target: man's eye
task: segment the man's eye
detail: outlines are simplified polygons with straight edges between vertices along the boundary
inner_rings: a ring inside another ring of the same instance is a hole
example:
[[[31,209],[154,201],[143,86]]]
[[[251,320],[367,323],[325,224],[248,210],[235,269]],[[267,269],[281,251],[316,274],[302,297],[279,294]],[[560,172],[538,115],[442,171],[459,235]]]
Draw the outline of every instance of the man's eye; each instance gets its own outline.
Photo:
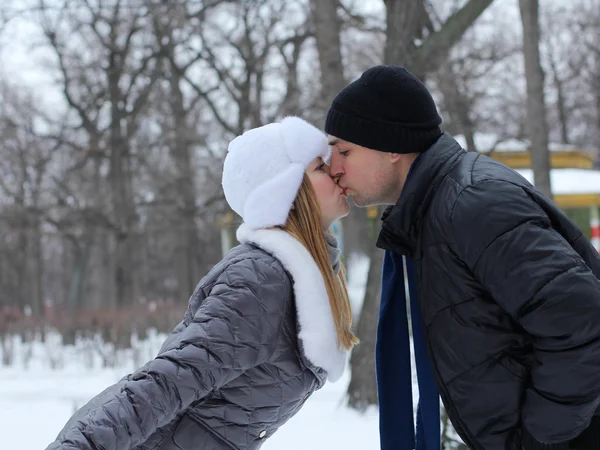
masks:
[[[341,156],[348,156],[349,152],[348,150],[344,151],[341,151],[339,152]]]

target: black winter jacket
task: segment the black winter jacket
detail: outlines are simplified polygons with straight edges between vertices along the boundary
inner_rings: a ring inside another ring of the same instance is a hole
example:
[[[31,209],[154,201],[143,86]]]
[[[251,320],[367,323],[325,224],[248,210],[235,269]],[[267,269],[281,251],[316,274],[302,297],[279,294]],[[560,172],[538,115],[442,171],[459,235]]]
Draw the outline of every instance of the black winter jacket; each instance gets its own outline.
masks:
[[[515,171],[479,153],[467,153],[449,134],[444,134],[434,145],[417,159],[397,204],[386,209],[377,246],[412,256],[417,268],[419,301],[432,363],[444,405],[451,420],[463,440],[471,449],[492,450],[592,448],[599,443],[569,448],[568,443],[587,429],[588,442],[598,438],[600,430],[589,425],[600,403],[600,258],[591,244],[561,210]]]
[[[201,280],[192,297],[184,318],[163,345],[157,357],[100,394],[75,413],[48,450],[125,450],[129,449],[148,450],[255,450],[302,407],[307,398],[327,380],[336,381],[343,373],[347,352],[338,350],[335,328],[323,279],[317,266],[304,246],[289,234],[280,230],[250,230],[243,224],[237,234],[242,245],[235,248]]]

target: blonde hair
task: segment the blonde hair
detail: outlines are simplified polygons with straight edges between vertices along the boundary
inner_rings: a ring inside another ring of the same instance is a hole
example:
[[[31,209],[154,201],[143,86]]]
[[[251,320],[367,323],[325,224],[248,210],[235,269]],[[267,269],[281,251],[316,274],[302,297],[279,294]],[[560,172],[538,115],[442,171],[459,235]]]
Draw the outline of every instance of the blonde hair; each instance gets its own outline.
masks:
[[[338,347],[342,347],[348,350],[359,342],[357,338],[352,331],[352,313],[345,280],[345,270],[341,266],[337,277],[334,273],[324,233],[321,214],[316,197],[309,178],[305,173],[295,201],[286,223],[282,228],[301,242],[307,249],[313,258],[323,276],[335,325],[338,342]]]

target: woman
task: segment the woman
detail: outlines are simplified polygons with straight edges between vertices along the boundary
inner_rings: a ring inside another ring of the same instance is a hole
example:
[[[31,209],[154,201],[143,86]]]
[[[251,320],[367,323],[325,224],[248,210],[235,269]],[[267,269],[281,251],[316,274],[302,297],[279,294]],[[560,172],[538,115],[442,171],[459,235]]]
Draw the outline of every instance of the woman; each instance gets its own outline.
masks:
[[[302,407],[307,398],[328,380],[336,381],[343,373],[348,351],[357,341],[351,330],[351,311],[335,239],[326,231],[333,221],[346,215],[349,209],[345,195],[329,176],[324,161],[329,151],[325,135],[302,119],[290,117],[249,131],[230,142],[224,165],[222,184],[227,202],[245,221],[236,233],[241,245],[234,248],[200,282],[191,298],[186,314],[163,345],[157,357],[97,396],[75,414],[48,449],[229,450],[255,450]]]

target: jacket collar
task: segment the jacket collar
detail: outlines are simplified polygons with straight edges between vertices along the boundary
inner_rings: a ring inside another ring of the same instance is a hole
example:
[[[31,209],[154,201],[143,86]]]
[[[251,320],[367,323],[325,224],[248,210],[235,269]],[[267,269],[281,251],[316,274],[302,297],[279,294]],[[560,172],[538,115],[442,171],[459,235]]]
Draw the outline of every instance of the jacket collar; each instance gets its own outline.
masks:
[[[348,351],[338,348],[336,330],[324,281],[321,272],[308,251],[301,243],[287,232],[277,229],[263,229],[253,230],[246,224],[242,224],[237,232],[237,238],[240,243],[252,243],[267,252],[280,261],[293,280],[293,285],[299,330],[299,338],[304,355],[312,364],[325,370],[330,381],[337,381],[344,372]]]
[[[382,227],[376,245],[380,248],[415,257],[423,219],[443,179],[466,152],[449,133],[444,133],[433,146],[419,156],[412,165],[400,197],[396,204],[387,208],[382,216]]]

